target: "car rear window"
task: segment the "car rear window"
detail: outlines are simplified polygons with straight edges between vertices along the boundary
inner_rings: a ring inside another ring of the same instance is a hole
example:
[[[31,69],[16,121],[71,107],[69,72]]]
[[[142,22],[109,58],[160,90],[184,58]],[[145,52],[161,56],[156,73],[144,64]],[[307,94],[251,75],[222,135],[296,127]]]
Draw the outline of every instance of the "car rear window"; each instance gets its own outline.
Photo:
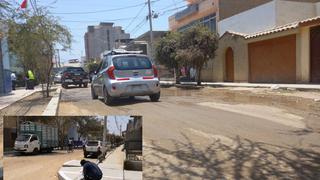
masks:
[[[87,146],[98,146],[98,142],[96,141],[88,141]]]
[[[125,56],[127,57],[117,57],[113,58],[113,64],[117,70],[128,70],[145,69],[151,69],[152,67],[152,65],[149,59],[145,57],[129,56]]]
[[[83,72],[85,71],[81,68],[67,68],[67,70],[65,71],[72,72]]]

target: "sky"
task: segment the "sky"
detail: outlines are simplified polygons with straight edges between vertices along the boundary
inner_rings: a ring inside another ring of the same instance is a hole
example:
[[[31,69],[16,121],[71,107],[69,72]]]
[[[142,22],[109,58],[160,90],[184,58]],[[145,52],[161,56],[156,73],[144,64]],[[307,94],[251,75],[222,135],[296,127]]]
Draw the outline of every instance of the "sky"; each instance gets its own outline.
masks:
[[[108,131],[112,134],[120,135],[120,125],[121,127],[121,131],[125,131],[127,126],[127,124],[129,120],[129,119],[133,119],[129,117],[131,116],[107,116],[107,125]]]
[[[97,25],[101,22],[113,22],[117,26],[122,26],[126,33],[130,33],[131,38],[137,37],[145,32],[149,31],[149,23],[145,20],[148,13],[148,7],[145,2],[147,0],[37,0],[37,4],[48,7],[52,14],[60,18],[60,23],[66,26],[70,31],[73,36],[72,48],[69,52],[60,52],[61,61],[65,61],[76,58],[80,59],[82,55],[85,56],[84,39],[84,35],[89,25]],[[172,15],[176,12],[184,8],[186,4],[186,0],[150,0],[153,2],[151,6],[154,12],[159,14],[159,17],[153,20],[153,30],[169,30],[168,17]],[[19,4],[24,0],[16,0]],[[31,8],[30,3],[27,8]],[[121,10],[114,10],[119,9]]]

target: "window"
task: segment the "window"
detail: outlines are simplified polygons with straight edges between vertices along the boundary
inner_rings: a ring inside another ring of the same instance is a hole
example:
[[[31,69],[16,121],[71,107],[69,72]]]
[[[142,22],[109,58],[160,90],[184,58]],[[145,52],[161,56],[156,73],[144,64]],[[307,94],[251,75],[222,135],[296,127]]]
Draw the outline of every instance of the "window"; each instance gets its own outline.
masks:
[[[145,69],[151,69],[152,67],[152,65],[149,59],[145,57],[127,56],[125,57],[117,57],[113,58],[113,63],[116,69],[119,70],[128,70]]]

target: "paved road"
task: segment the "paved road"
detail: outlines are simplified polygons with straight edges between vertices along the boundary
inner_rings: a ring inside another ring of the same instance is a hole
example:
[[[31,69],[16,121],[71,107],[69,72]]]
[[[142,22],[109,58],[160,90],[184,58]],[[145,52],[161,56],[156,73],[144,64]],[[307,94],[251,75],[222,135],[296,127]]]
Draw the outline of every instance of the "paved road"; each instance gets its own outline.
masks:
[[[212,179],[212,177],[229,179],[242,178],[263,179],[267,178],[312,179],[320,179],[320,104],[312,100],[294,97],[282,96],[278,92],[271,94],[258,94],[248,91],[232,91],[224,89],[207,88],[199,90],[183,90],[174,88],[162,89],[162,97],[159,103],[151,103],[148,98],[140,97],[135,100],[122,100],[111,107],[104,105],[100,100],[91,100],[89,87],[63,90],[62,99],[60,106],[59,115],[115,115],[122,114],[143,115],[144,149],[144,179],[160,178],[181,179]]]

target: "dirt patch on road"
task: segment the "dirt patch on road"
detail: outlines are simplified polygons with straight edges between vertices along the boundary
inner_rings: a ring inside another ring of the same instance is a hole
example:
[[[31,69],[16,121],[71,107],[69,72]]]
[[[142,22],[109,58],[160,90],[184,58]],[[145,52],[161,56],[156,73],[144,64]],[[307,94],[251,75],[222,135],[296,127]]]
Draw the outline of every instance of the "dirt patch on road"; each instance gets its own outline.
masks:
[[[51,153],[35,155],[19,156],[4,157],[4,179],[9,180],[18,180],[22,179],[29,180],[41,179],[52,180],[58,180],[58,171],[65,162],[72,160],[81,160],[83,156],[82,155],[82,150],[76,150],[72,153],[68,153],[65,151],[55,151]]]
[[[41,92],[37,92],[21,100],[16,102],[9,106],[5,108],[0,111],[0,114],[3,115],[9,116],[10,115],[18,116],[31,115],[29,116],[36,115],[41,115],[44,111],[47,106],[47,105],[51,99],[51,97],[45,98],[43,98],[43,96]]]

